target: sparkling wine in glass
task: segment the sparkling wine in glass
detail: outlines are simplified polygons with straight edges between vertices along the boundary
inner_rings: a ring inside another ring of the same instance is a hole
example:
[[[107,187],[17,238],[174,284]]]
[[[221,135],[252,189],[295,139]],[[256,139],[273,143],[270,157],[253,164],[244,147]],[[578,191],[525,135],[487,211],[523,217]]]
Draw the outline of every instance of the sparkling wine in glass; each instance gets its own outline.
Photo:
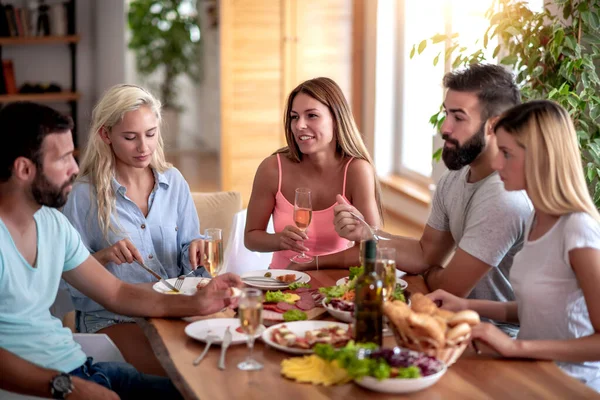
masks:
[[[311,193],[310,189],[304,188],[297,188],[295,192],[294,217],[294,221],[296,225],[301,231],[305,232],[308,228],[311,222],[312,216],[312,210]],[[302,264],[311,262],[314,258],[303,253],[296,255],[290,259],[293,262]]]
[[[249,351],[248,357],[242,362],[237,365],[239,369],[248,371],[259,370],[263,368],[262,364],[252,358],[252,354],[254,345],[255,335],[262,322],[263,299],[261,290],[253,288],[244,288],[240,297],[238,311],[240,321],[241,329],[248,336],[247,340],[247,344]]]
[[[206,261],[204,266],[208,273],[213,277],[218,275],[223,265],[223,249],[222,230],[217,228],[205,229],[206,255]]]
[[[383,247],[377,250],[376,271],[380,276],[383,282],[383,293],[384,301],[392,300],[396,286],[396,252],[394,248]]]

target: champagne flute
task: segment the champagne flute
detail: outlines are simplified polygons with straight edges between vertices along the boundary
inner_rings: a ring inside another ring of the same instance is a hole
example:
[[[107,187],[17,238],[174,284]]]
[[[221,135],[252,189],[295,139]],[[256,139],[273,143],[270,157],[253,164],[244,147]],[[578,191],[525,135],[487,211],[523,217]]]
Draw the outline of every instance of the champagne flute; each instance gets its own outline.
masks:
[[[311,222],[312,216],[312,212],[311,193],[310,189],[304,188],[297,188],[295,192],[294,217],[294,221],[296,225],[302,232],[306,232]],[[302,264],[311,262],[314,258],[303,253],[294,256],[290,260],[293,262]]]
[[[376,270],[383,282],[383,293],[384,301],[388,301],[393,299],[396,286],[396,252],[395,248],[382,247],[377,249]]]
[[[262,364],[252,358],[252,354],[254,345],[256,331],[261,326],[262,320],[263,299],[261,290],[253,288],[244,288],[240,297],[238,309],[239,318],[242,331],[248,336],[247,341],[249,352],[248,356],[245,360],[237,365],[240,370],[250,371],[259,370],[263,368]]]
[[[222,230],[218,228],[205,229],[206,252],[205,255],[206,259],[205,268],[208,273],[213,277],[218,275],[223,265],[223,249]]]

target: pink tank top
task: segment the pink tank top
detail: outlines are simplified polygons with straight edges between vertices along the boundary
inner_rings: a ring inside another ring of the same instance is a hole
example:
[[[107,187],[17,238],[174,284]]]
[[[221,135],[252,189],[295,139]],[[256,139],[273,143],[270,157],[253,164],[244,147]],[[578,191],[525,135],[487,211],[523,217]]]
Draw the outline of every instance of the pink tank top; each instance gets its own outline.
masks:
[[[309,250],[306,254],[314,256],[335,253],[347,249],[349,241],[339,236],[336,231],[333,223],[334,217],[333,209],[335,204],[323,210],[313,211],[311,223],[307,231],[309,239],[303,242]],[[282,175],[282,170],[280,158],[280,154],[277,154],[279,173],[278,189],[275,200],[275,205],[273,213],[274,232],[282,232],[287,225],[295,225],[293,218],[294,205],[289,202],[283,195],[281,191]],[[296,252],[287,250],[274,252],[270,268],[277,269],[282,269],[287,267],[290,263],[290,258],[297,254]],[[349,164],[355,158],[351,158],[345,166],[342,196],[347,200],[345,195],[346,177]]]

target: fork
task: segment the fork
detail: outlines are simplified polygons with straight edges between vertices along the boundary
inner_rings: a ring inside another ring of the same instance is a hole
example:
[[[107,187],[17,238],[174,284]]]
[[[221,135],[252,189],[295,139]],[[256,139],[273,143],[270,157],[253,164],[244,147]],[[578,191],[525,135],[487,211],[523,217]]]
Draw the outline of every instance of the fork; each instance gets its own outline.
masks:
[[[220,337],[216,335],[212,334],[208,334],[210,331],[207,334],[207,335],[205,339],[206,343],[206,345],[204,349],[200,355],[193,361],[193,365],[196,366],[201,362],[207,353],[212,343],[220,339]]]
[[[348,211],[354,218],[362,223],[368,228],[370,233],[372,236],[376,241],[383,240],[388,240],[390,239],[380,236],[376,233],[379,230],[376,228],[374,228],[370,225],[361,217],[355,213],[350,211]]]
[[[188,273],[184,275],[180,275],[175,282],[175,284],[174,285],[177,290],[180,290],[184,282],[185,278],[191,275],[194,271],[195,270],[193,270]]]

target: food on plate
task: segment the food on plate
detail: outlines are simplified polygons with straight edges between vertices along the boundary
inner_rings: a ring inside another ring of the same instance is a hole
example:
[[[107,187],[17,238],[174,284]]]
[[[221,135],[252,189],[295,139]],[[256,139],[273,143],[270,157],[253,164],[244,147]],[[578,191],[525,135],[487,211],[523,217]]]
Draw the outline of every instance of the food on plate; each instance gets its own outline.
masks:
[[[354,313],[354,302],[351,302],[340,299],[331,299],[331,300],[328,304],[335,309],[342,311]]]
[[[285,359],[281,363],[281,372],[283,376],[297,381],[303,383],[321,384],[327,386],[348,383],[351,379],[346,372],[346,370],[340,367],[337,360],[329,361],[323,359],[315,355]]]
[[[471,332],[471,327],[478,324],[480,320],[479,316],[475,311],[467,310],[456,313],[439,309],[433,301],[418,292],[411,297],[411,307],[400,301],[384,302],[384,313],[390,319],[404,343],[417,343],[426,349],[432,348],[436,349],[454,346],[468,338]]]
[[[295,274],[286,274],[284,275],[280,275],[275,277],[275,279],[283,283],[291,283],[295,281],[297,279]]]
[[[264,275],[264,277],[270,278],[271,276],[272,278],[272,273],[270,272],[266,272]]]
[[[272,341],[282,346],[294,348],[307,349],[311,349],[318,343],[326,343],[330,344],[334,347],[340,347],[345,345],[351,338],[350,333],[348,330],[341,328],[337,325],[333,324],[326,327],[305,332],[303,337],[298,336],[289,330],[285,324],[273,330],[271,336]]]
[[[353,379],[359,379],[365,376],[371,376],[379,380],[388,379],[410,379],[423,377],[435,374],[444,368],[444,364],[435,358],[415,351],[401,348],[379,348],[373,343],[362,343],[358,344],[350,340],[347,345],[337,350],[328,344],[319,344],[315,346],[315,355],[329,361],[338,361],[340,367],[345,369],[349,377]]]
[[[169,290],[169,291],[163,293],[166,294],[176,294],[174,295],[182,294],[182,292],[180,291]]]
[[[308,283],[298,282],[294,282],[289,285],[289,290],[296,290],[300,288],[310,288],[310,284]]]
[[[281,291],[266,291],[264,302],[271,303],[278,303],[283,302],[293,304],[301,298],[299,295],[291,293],[284,293]]]
[[[295,309],[291,309],[286,311],[283,313],[283,319],[285,322],[298,321],[307,320],[307,315],[305,312]]]

